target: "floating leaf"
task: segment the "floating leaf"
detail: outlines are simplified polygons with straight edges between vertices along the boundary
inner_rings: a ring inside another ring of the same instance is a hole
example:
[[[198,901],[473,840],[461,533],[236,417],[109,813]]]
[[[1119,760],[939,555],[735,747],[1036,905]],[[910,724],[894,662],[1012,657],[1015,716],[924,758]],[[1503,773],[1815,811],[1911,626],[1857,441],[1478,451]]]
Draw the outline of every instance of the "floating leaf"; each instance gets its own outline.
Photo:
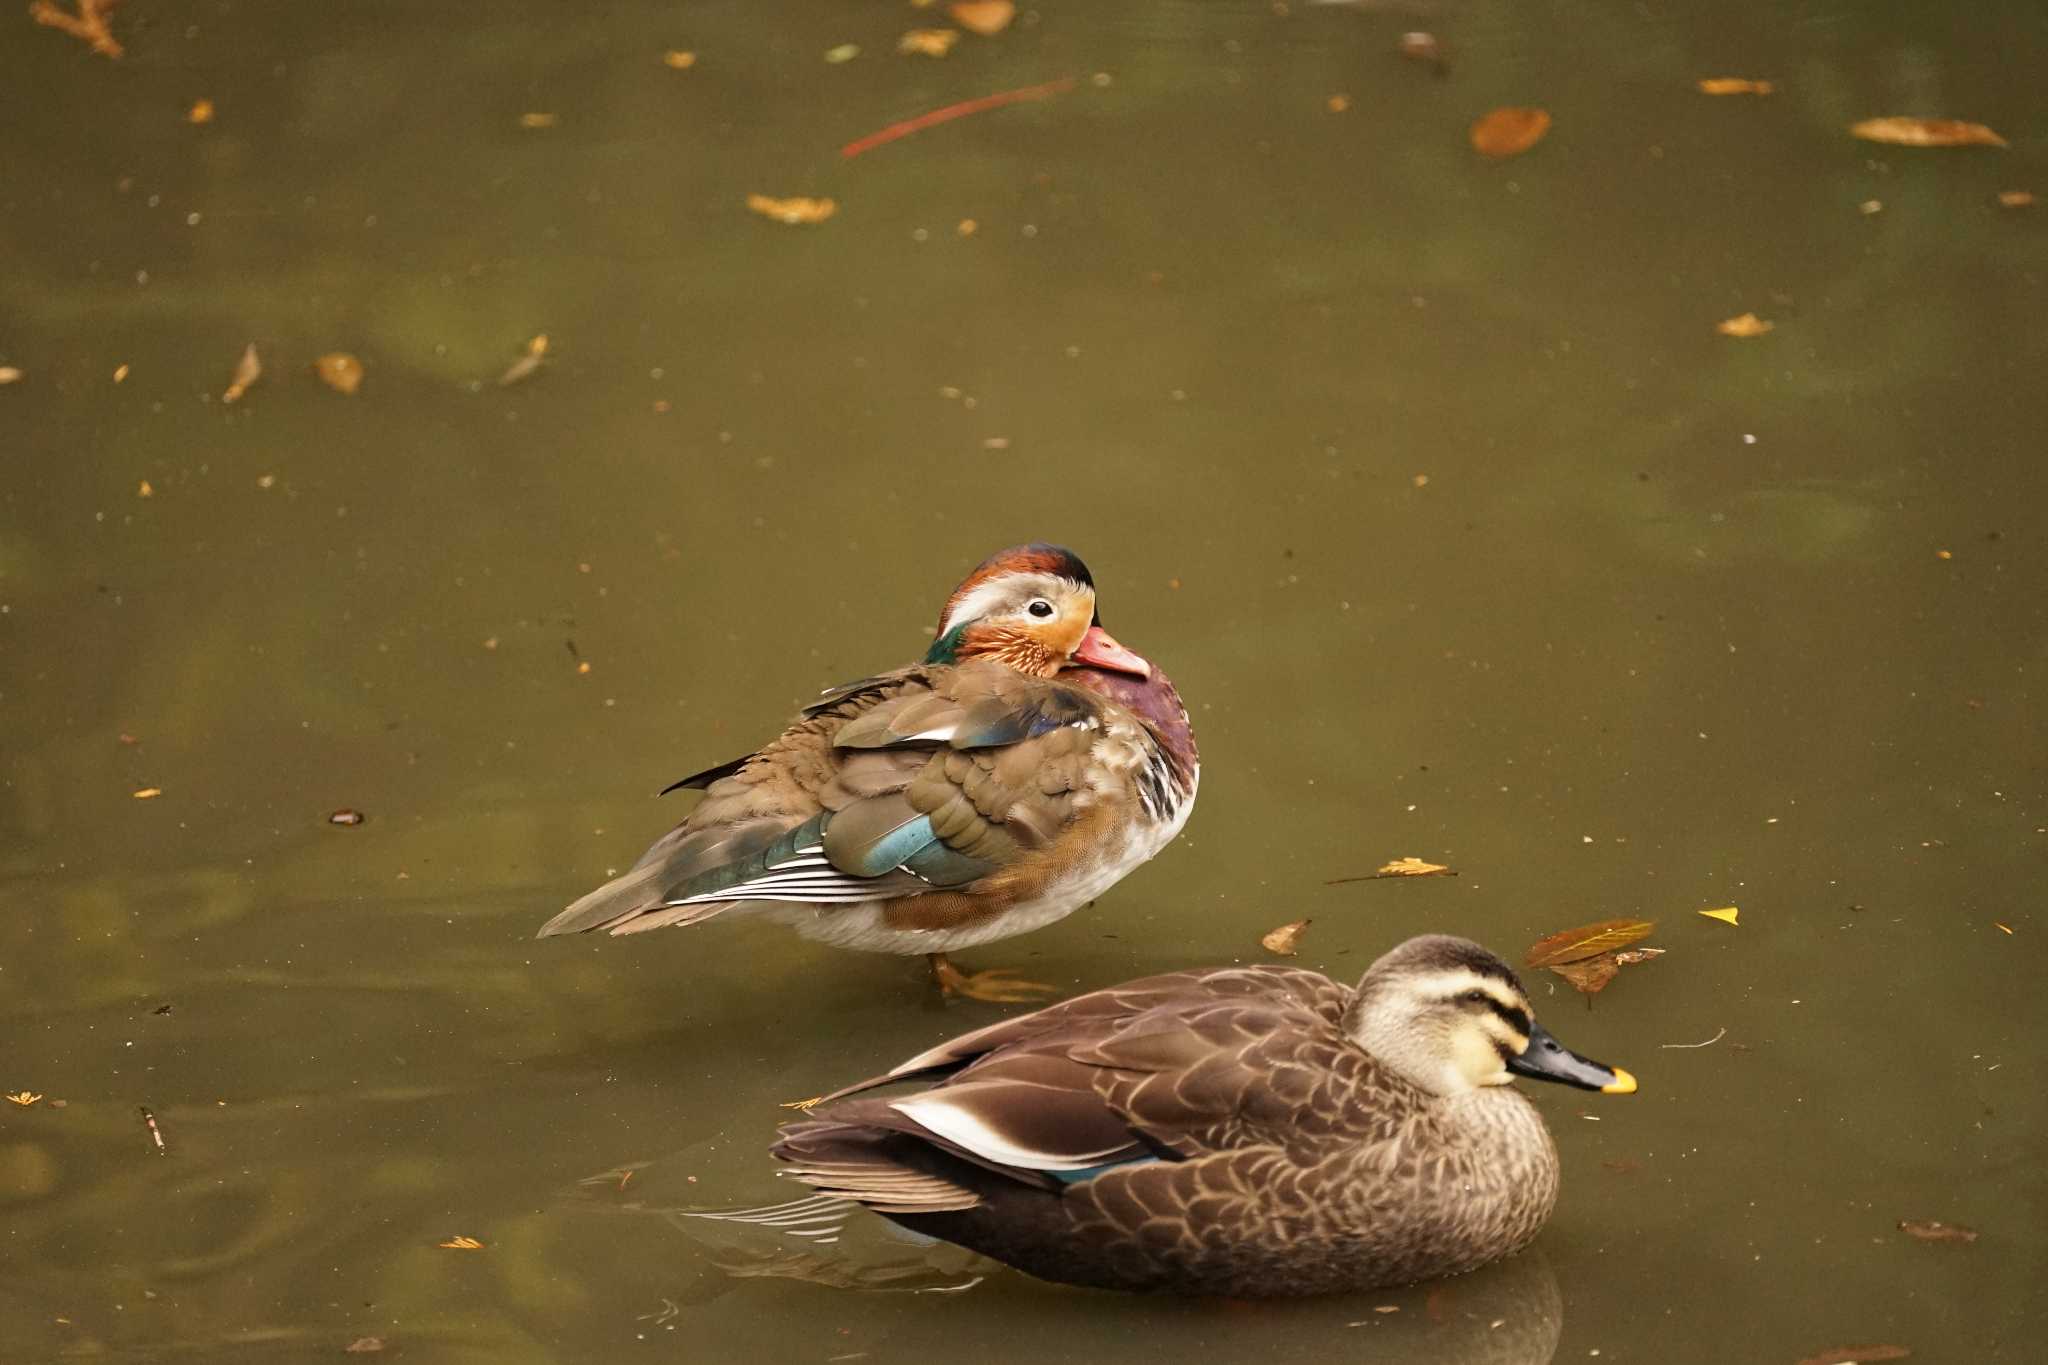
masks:
[[[138,800],[150,800],[158,797],[163,793],[161,788],[151,786],[135,790],[132,794],[132,798]]]
[[[1413,877],[1420,876],[1457,875],[1449,866],[1433,864],[1412,856],[1404,856],[1381,866],[1375,875],[1384,877],[1391,876]]]
[[[359,389],[364,373],[362,363],[353,354],[336,352],[319,356],[314,363],[314,369],[319,378],[331,388],[345,395],[352,395]]]
[[[1446,52],[1436,36],[1426,31],[1411,31],[1400,36],[1398,50],[1402,57],[1429,64],[1439,77],[1448,74],[1449,65]]]
[[[2031,191],[2020,190],[2000,191],[1995,198],[2001,207],[2010,208],[2030,207],[2036,204],[2037,196]]]
[[[42,1094],[25,1089],[19,1092],[8,1092],[4,1094],[4,1098],[14,1104],[24,1107],[32,1106],[44,1098]]]
[[[1545,136],[1551,125],[1551,116],[1545,109],[1531,107],[1506,107],[1493,110],[1480,118],[1471,126],[1469,134],[1471,144],[1476,151],[1493,158],[1513,157],[1527,151]]]
[[[501,386],[510,386],[531,377],[541,366],[549,346],[549,340],[547,334],[538,334],[527,343],[525,353],[511,364],[500,376],[497,382]]]
[[[477,1240],[465,1235],[458,1235],[437,1245],[442,1248],[449,1249],[475,1250],[482,1249],[484,1244]]]
[[[1616,952],[1611,954],[1618,965],[1631,965],[1646,962],[1664,954],[1667,950],[1662,948],[1636,948]]]
[[[1006,29],[1015,17],[1016,7],[1012,0],[958,0],[947,10],[953,20],[963,28],[982,36],[992,36]]]
[[[1948,1223],[1937,1220],[1909,1220],[1897,1222],[1898,1229],[1919,1240],[1934,1242],[1952,1242],[1971,1243],[1977,1240],[1980,1234],[1977,1230],[1961,1225]]]
[[[827,50],[824,54],[824,60],[830,64],[842,64],[857,58],[861,50],[857,44],[847,43],[839,45]]]
[[[1282,956],[1293,956],[1297,954],[1299,939],[1312,922],[1309,918],[1279,926],[1262,936],[1261,943],[1269,951]]]
[[[18,382],[24,377],[24,372],[18,368],[10,366],[0,366],[0,385],[6,385]]]
[[[1702,916],[1721,921],[1732,926],[1738,924],[1739,907],[1729,907],[1701,910],[1697,912]]]
[[[1950,147],[1976,145],[2006,147],[2009,143],[1984,124],[1956,120],[1907,117],[1885,117],[1860,121],[1848,130],[1859,139],[1892,145],[1922,147]]]
[[[1866,1362],[1880,1362],[1904,1359],[1911,1355],[1910,1349],[1899,1345],[1870,1344],[1866,1345],[1830,1348],[1800,1360],[1796,1365],[1862,1365]]]
[[[1326,99],[1325,104],[1326,111],[1333,114],[1345,112],[1351,107],[1351,100],[1348,95],[1340,94],[1333,94]]]
[[[749,194],[746,200],[747,207],[755,213],[785,224],[798,225],[817,224],[836,214],[836,201],[829,198],[778,198],[757,194]]]
[[[154,490],[149,480],[144,479],[139,482],[136,495],[140,498],[148,498],[153,496]]]
[[[1646,937],[1653,931],[1654,921],[1624,918],[1598,922],[1554,933],[1532,944],[1525,955],[1525,964],[1531,967],[1547,967],[1586,959],[1628,946]]]
[[[262,366],[255,344],[249,343],[240,357],[230,383],[222,395],[221,401],[225,404],[232,404],[240,400],[251,386],[259,379],[262,373]]]
[[[683,70],[694,66],[697,60],[696,52],[684,50],[668,50],[663,55],[663,63],[672,69]]]
[[[75,16],[62,10],[51,0],[34,0],[29,9],[30,16],[36,23],[55,28],[88,43],[94,52],[112,59],[119,59],[123,54],[124,48],[112,35],[106,16],[120,0],[77,0],[78,12]]]
[[[1596,956],[1580,960],[1549,964],[1548,969],[1562,977],[1581,993],[1591,995],[1600,992],[1620,970],[1614,954],[1603,953]]]
[[[1760,318],[1752,312],[1724,320],[1716,324],[1715,330],[1722,335],[1740,338],[1751,338],[1763,335],[1774,329],[1775,323]]]
[[[915,29],[905,33],[898,39],[897,50],[900,54],[917,54],[944,58],[960,37],[959,31],[948,29]]]
[[[1774,93],[1776,87],[1771,81],[1731,77],[1719,77],[1699,80],[1695,87],[1701,92],[1709,95],[1720,96],[1743,94],[1766,95]]]
[[[210,123],[215,116],[215,107],[211,99],[201,98],[194,101],[188,109],[186,117],[189,123],[199,125]]]
[[[518,120],[519,126],[525,129],[534,130],[556,127],[559,117],[553,112],[528,112],[521,114]]]
[[[385,1342],[381,1338],[374,1336],[365,1336],[357,1339],[342,1349],[346,1353],[369,1353],[380,1352],[385,1349]]]

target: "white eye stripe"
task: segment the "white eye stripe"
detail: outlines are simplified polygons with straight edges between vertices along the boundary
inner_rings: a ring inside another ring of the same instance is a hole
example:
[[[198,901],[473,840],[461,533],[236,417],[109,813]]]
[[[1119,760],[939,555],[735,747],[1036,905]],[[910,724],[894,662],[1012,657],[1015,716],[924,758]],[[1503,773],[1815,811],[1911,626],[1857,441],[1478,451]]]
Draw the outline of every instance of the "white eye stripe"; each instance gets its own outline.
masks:
[[[1046,574],[1007,574],[979,585],[959,600],[947,614],[940,630],[941,636],[949,633],[963,624],[991,614],[1022,591],[1050,600],[1059,597],[1065,591],[1078,591],[1081,585],[1072,581]]]

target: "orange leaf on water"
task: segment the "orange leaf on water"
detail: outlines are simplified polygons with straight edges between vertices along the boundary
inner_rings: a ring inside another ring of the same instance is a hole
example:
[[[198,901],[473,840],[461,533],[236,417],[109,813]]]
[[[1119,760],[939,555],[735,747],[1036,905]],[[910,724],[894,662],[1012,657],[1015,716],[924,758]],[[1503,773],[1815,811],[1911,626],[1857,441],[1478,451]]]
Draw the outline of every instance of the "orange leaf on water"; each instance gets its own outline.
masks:
[[[1531,107],[1506,107],[1493,110],[1480,118],[1471,127],[1469,136],[1472,147],[1483,155],[1495,158],[1511,157],[1527,151],[1545,136],[1551,125],[1551,116],[1545,109]]]
[[[1724,320],[1716,324],[1716,331],[1722,335],[1739,338],[1752,338],[1766,334],[1774,329],[1775,324],[1751,312]]]
[[[1696,88],[1702,93],[1719,96],[1742,94],[1767,95],[1774,93],[1776,86],[1770,81],[1731,77],[1703,78],[1696,83]]]
[[[1861,121],[1850,127],[1851,134],[1860,139],[1893,145],[1921,147],[1949,147],[1979,145],[2005,148],[2009,143],[1986,125],[1958,120],[1909,117],[1884,117]]]
[[[1653,931],[1654,922],[1636,919],[1612,919],[1569,929],[1549,935],[1531,946],[1525,955],[1525,964],[1531,967],[1546,967],[1588,959],[1632,944],[1646,937]]]
[[[1013,0],[958,0],[947,10],[953,20],[963,28],[982,36],[993,36],[1008,27],[1015,17],[1016,7]]]
[[[746,200],[747,207],[753,212],[781,223],[793,225],[816,224],[830,218],[836,211],[836,202],[830,198],[779,198],[751,193]]]

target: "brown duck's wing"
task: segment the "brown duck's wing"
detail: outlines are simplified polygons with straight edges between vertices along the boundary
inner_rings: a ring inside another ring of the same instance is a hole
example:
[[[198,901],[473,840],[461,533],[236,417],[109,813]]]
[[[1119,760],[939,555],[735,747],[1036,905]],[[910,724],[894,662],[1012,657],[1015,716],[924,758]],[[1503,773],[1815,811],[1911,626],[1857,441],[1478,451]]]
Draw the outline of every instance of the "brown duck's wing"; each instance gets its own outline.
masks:
[[[899,1100],[855,1099],[818,1112],[818,1121],[834,1124],[834,1192],[866,1202],[849,1162],[863,1131],[875,1138],[866,1149],[878,1181],[889,1172],[934,1173],[903,1144],[908,1139],[1024,1183],[1052,1188],[1128,1161],[1184,1159],[1254,1145],[1287,1146],[1359,1124],[1354,1101],[1372,1063],[1338,1029],[1345,989],[1313,973],[1281,969],[1228,969],[1171,974],[1096,993],[976,1032],[911,1060],[875,1083],[946,1072],[935,1084]],[[788,1156],[804,1179],[805,1157]],[[813,1129],[812,1146],[826,1135]]]
[[[1026,677],[997,664],[919,667],[852,685],[802,717],[771,745],[723,773],[707,769],[704,799],[684,821],[650,848],[628,873],[583,897],[543,927],[542,936],[604,928],[621,933],[700,919],[747,900],[829,905],[868,902],[969,885],[1049,841],[1073,817],[1089,748],[1102,730],[1101,702],[1084,691]]]

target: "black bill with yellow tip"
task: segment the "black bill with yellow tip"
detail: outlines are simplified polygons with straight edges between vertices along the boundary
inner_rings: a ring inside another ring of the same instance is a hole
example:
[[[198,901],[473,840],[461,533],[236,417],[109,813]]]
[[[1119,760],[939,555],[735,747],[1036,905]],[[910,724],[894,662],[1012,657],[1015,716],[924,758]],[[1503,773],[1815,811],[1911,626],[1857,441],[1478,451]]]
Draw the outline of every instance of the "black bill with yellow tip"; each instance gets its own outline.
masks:
[[[1630,1072],[1594,1061],[1564,1047],[1539,1023],[1532,1021],[1529,1031],[1529,1044],[1521,1054],[1508,1060],[1507,1067],[1510,1072],[1524,1076],[1612,1094],[1634,1093],[1638,1085]]]

